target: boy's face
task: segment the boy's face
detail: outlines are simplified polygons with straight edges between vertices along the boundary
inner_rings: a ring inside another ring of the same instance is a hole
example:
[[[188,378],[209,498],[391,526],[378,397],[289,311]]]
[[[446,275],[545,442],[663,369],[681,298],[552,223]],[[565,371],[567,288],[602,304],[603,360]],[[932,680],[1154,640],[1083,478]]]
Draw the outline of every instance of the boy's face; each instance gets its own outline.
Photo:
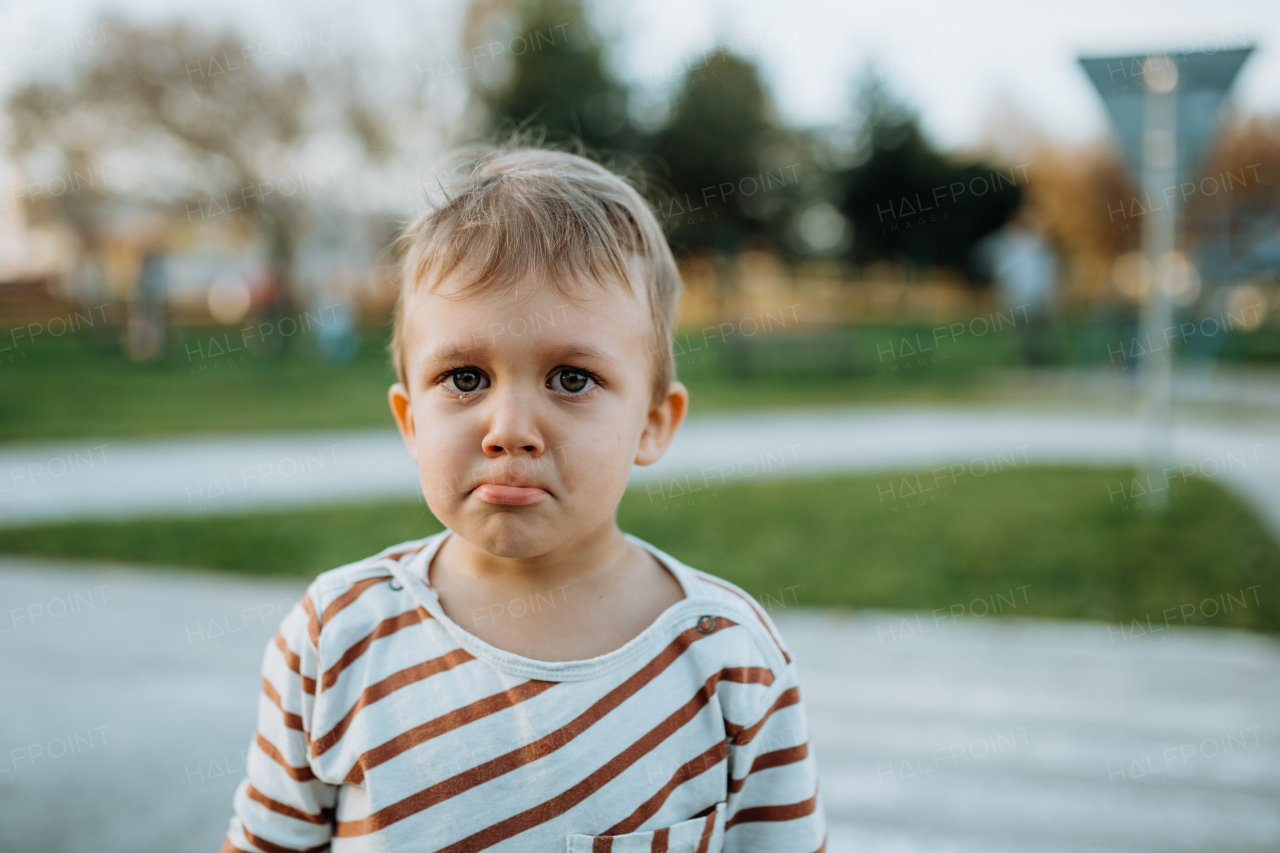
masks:
[[[688,393],[675,382],[662,401],[653,403],[650,320],[644,300],[618,286],[583,285],[577,303],[558,295],[552,288],[533,281],[502,292],[459,296],[447,280],[430,293],[419,293],[407,304],[403,332],[405,387],[397,383],[390,391],[391,405],[403,437],[419,469],[424,496],[434,515],[455,533],[487,553],[508,558],[530,558],[547,554],[614,524],[614,514],[633,464],[650,464],[661,456],[684,416]]]

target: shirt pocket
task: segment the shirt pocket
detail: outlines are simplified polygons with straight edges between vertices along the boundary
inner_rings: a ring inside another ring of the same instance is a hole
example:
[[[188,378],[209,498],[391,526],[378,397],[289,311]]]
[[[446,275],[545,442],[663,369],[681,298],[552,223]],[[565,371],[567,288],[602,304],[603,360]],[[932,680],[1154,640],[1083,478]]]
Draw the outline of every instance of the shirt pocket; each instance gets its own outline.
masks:
[[[724,844],[726,802],[719,802],[711,813],[660,829],[614,836],[569,835],[567,839],[567,853],[722,853]]]

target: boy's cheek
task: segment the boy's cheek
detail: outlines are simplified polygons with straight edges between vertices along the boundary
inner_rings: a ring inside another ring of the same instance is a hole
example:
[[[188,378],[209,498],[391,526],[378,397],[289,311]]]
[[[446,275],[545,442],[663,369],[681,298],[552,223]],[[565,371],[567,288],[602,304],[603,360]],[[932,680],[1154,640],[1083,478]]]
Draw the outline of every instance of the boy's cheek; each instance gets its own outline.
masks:
[[[461,499],[461,493],[468,485],[466,474],[470,467],[470,458],[461,448],[447,443],[440,437],[418,431],[416,438],[416,464],[423,493],[428,502],[451,503]]]
[[[441,459],[457,459],[465,449],[469,435],[460,423],[449,423],[431,412],[429,406],[415,408],[414,418],[415,442],[420,461],[433,455]],[[478,451],[480,438],[476,437],[473,445]]]
[[[596,436],[575,442],[569,441],[557,447],[554,456],[557,478],[566,496],[582,496],[592,500],[613,500],[615,492],[619,494],[624,490],[631,471],[634,448],[627,440],[628,436]]]

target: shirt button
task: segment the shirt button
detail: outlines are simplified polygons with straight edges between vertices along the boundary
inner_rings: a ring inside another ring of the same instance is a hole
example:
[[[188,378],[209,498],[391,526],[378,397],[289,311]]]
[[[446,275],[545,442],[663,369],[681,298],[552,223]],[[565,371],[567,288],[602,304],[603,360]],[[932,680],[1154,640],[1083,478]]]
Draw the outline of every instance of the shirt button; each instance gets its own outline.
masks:
[[[698,621],[697,628],[701,634],[709,634],[715,631],[717,627],[717,621],[715,617],[711,615],[703,615]]]

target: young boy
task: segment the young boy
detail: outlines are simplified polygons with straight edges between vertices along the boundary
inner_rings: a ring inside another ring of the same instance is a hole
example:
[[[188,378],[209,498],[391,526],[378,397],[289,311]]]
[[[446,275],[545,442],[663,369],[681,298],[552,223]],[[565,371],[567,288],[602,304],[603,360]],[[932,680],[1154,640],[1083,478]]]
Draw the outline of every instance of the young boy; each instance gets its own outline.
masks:
[[[389,391],[391,409],[420,477],[427,504],[447,530],[319,575],[266,650],[257,730],[223,851],[550,851],[815,853],[825,847],[825,826],[794,663],[765,613],[743,592],[619,531],[614,515],[633,466],[658,461],[684,419],[689,394],[673,377],[672,335],[680,282],[669,247],[646,203],[626,181],[586,159],[553,151],[518,149],[483,157],[439,206],[410,226],[392,349],[399,380]]]

